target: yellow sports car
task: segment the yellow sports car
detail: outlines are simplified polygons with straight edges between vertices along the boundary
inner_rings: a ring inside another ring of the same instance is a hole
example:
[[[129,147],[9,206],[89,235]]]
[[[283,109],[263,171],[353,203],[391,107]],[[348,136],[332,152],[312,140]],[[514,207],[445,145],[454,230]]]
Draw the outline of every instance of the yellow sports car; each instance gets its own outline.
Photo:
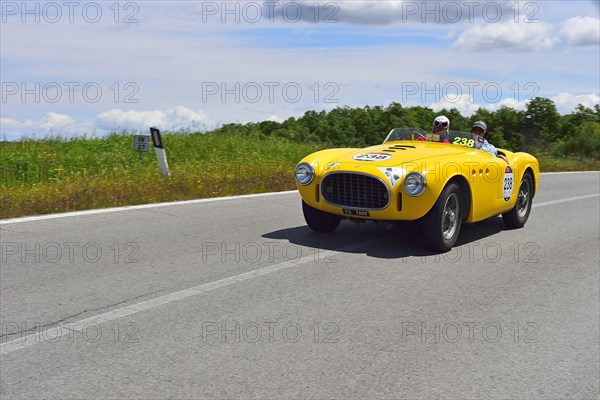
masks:
[[[529,154],[498,149],[498,154],[506,156],[506,160],[493,155],[489,143],[477,135],[449,130],[446,141],[440,142],[440,137],[418,128],[396,128],[390,131],[383,144],[360,149],[350,148],[338,148],[319,151],[304,158],[295,169],[296,184],[302,198],[303,212],[308,226],[315,232],[333,232],[344,218],[356,220],[399,221],[422,220],[425,234],[431,247],[441,251],[449,251],[457,240],[462,222],[472,223],[502,214],[505,223],[512,228],[522,227],[528,219],[539,179],[539,165],[537,159]]]

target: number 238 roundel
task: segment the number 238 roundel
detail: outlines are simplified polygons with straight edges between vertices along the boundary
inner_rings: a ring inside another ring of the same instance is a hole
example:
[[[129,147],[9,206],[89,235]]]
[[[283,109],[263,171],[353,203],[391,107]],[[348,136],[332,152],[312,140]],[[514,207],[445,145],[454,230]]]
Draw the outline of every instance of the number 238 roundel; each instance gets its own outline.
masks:
[[[383,161],[392,158],[392,154],[382,153],[378,153],[374,152],[372,153],[366,153],[357,155],[353,157],[353,160],[360,161]]]
[[[512,194],[514,183],[514,175],[513,171],[510,166],[507,166],[505,170],[503,184],[503,194],[504,200],[508,202],[509,201]]]

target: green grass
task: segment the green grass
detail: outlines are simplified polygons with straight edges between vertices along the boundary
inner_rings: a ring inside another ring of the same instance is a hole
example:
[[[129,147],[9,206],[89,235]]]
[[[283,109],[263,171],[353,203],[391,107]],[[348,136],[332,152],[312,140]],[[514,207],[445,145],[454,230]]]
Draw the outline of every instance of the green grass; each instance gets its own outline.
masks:
[[[324,147],[319,143],[300,144],[277,138],[250,138],[237,135],[189,134],[171,134],[163,136],[171,173],[169,178],[160,177],[154,152],[146,153],[142,161],[133,149],[133,137],[129,134],[115,134],[103,139],[49,139],[41,141],[0,142],[1,209],[0,218],[4,218],[107,207],[274,191],[295,189],[292,171],[299,160],[308,154]]]
[[[118,206],[286,190],[294,189],[293,169],[297,162],[309,153],[332,146],[320,143],[299,143],[277,137],[250,137],[237,134],[169,134],[163,136],[172,175],[168,178],[160,177],[154,152],[146,153],[142,161],[134,150],[132,134],[124,133],[101,139],[80,138],[71,140],[56,138],[37,141],[0,142],[0,203],[0,218],[4,218]],[[542,171],[600,170],[600,161],[596,159],[558,158],[542,153],[538,157]]]
[[[596,159],[569,157],[560,157],[544,155],[537,156],[540,166],[542,172],[578,171],[596,171],[600,170],[600,160]]]

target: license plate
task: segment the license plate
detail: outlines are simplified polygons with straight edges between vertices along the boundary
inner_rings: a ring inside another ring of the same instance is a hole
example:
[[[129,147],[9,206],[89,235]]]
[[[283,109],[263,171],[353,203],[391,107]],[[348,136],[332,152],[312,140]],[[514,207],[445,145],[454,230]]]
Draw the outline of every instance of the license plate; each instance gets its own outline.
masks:
[[[344,209],[343,210],[344,214],[346,215],[353,216],[368,217],[370,216],[369,211],[362,210]]]

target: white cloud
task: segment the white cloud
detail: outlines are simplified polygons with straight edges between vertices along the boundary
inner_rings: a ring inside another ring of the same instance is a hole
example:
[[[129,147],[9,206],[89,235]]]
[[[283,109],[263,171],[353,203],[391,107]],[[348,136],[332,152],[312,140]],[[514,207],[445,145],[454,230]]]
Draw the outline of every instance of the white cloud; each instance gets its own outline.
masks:
[[[461,96],[454,101],[444,100],[429,105],[434,111],[438,112],[443,109],[449,110],[455,108],[464,116],[468,117],[474,114],[480,108],[493,112],[498,110],[504,106],[522,111],[526,109],[529,100],[518,101],[513,98],[506,98],[500,101],[493,103],[486,103],[478,104],[470,96]],[[562,115],[572,113],[577,105],[581,104],[592,109],[595,105],[600,104],[600,96],[594,93],[586,94],[576,94],[564,92],[550,98],[555,104],[559,113]]]
[[[444,99],[438,102],[432,104],[428,107],[431,108],[436,112],[439,112],[440,110],[445,109],[449,110],[453,108],[457,109],[462,115],[467,116],[473,115],[477,110],[480,106],[474,102],[472,97],[468,96],[461,96],[457,98],[452,100]]]
[[[513,98],[507,98],[495,103],[491,103],[484,106],[487,110],[492,111],[496,111],[503,107],[507,107],[512,108],[516,110],[522,111],[526,109],[527,101],[518,101]]]
[[[274,114],[268,118],[268,121],[278,122],[281,123],[285,121],[285,119]]]
[[[165,131],[200,130],[207,128],[212,128],[214,124],[203,111],[194,111],[182,106],[178,106],[164,111],[126,111],[118,109],[112,109],[97,115],[95,122],[86,121],[81,122],[67,115],[50,112],[39,119],[27,119],[22,121],[12,118],[0,118],[0,125],[3,138],[11,140],[27,137],[40,139],[49,136],[60,136],[66,138],[85,135],[90,136],[102,136],[111,132],[125,130],[146,132],[150,126],[156,126]]]
[[[2,139],[15,140],[23,137],[36,138],[38,139],[49,136],[60,136],[66,138],[94,134],[93,125],[89,122],[79,122],[67,115],[52,112],[48,112],[42,117],[38,119],[28,119],[21,121],[11,118],[0,118],[0,125],[2,133]]]
[[[6,118],[0,118],[0,127],[1,125],[2,129],[11,128],[17,125],[18,125],[18,121],[14,119]]]
[[[489,24],[482,26],[477,26],[467,30],[462,34],[454,44],[453,47],[457,49],[469,51],[522,51],[520,52],[552,49],[559,39],[553,33],[553,27],[545,23],[524,23],[518,24],[510,23],[503,23]]]
[[[581,104],[592,109],[595,105],[600,104],[600,96],[594,93],[586,94],[580,94],[580,95],[569,93],[561,93],[557,95],[550,98],[553,100],[558,110],[562,114],[567,114],[573,112],[576,106]]]
[[[577,17],[571,18],[565,21],[560,31],[560,35],[567,41],[569,45],[576,47],[589,46],[600,46],[600,18],[587,17]]]
[[[97,126],[101,129],[110,131],[119,130],[132,130],[145,131],[151,126],[156,126],[163,130],[174,131],[188,129],[188,130],[203,129],[211,122],[206,113],[201,110],[195,111],[182,106],[178,106],[164,111],[139,111],[115,109],[110,110],[97,115],[96,122]]]
[[[476,113],[479,108],[482,108],[492,112],[497,110],[504,106],[519,110],[524,110],[526,107],[526,101],[520,101],[510,98],[506,98],[500,101],[493,103],[478,104],[469,96],[460,96],[454,101],[450,101],[446,99],[440,101],[429,105],[436,113],[443,109],[449,110],[453,108],[457,109],[463,116],[469,117]]]
[[[75,120],[67,115],[52,112],[48,112],[39,125],[42,129],[49,130],[65,128],[69,128],[75,124]]]

